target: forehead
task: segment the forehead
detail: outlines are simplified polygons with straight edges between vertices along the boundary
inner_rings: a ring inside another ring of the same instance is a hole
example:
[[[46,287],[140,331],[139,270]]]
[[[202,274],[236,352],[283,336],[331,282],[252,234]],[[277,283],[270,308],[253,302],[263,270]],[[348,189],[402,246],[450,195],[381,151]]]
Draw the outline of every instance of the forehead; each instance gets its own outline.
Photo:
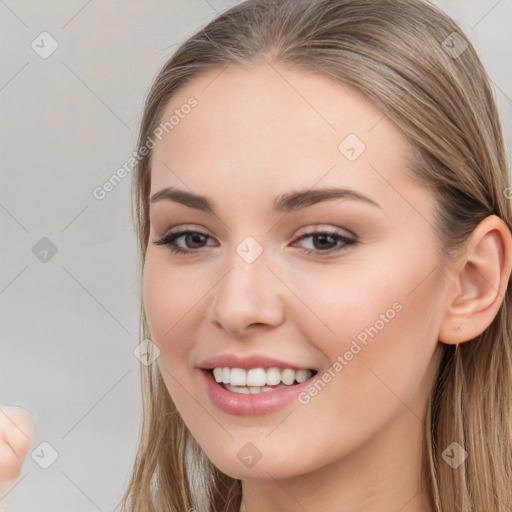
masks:
[[[205,192],[205,185],[215,187],[217,183],[243,194],[242,190],[255,191],[270,186],[277,192],[290,190],[290,186],[312,187],[322,178],[322,184],[360,185],[364,181],[366,187],[383,187],[381,172],[394,181],[404,179],[405,156],[409,148],[406,138],[384,114],[355,90],[324,75],[280,65],[261,62],[250,68],[233,67],[213,69],[198,76],[174,95],[161,118],[164,123],[174,116],[172,126],[155,148],[152,161],[152,192],[165,186],[186,184],[191,188]],[[191,97],[197,102],[193,108],[185,108]]]

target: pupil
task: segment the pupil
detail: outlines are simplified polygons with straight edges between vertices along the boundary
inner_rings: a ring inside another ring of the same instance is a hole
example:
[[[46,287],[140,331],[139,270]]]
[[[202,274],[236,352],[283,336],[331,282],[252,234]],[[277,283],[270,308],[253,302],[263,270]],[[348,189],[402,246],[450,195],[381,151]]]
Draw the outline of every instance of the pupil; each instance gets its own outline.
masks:
[[[204,241],[204,235],[198,234],[199,233],[195,233],[193,234],[189,234],[187,237],[187,245],[192,246],[190,247],[195,247],[194,243],[195,244],[197,244],[201,245]]]
[[[315,247],[315,248],[319,248],[321,249],[326,247],[325,243],[327,242],[327,245],[334,243],[335,244],[334,236],[333,238],[332,235],[324,234],[319,234],[321,235],[316,235],[314,239],[316,241],[320,241],[320,244],[314,243]]]

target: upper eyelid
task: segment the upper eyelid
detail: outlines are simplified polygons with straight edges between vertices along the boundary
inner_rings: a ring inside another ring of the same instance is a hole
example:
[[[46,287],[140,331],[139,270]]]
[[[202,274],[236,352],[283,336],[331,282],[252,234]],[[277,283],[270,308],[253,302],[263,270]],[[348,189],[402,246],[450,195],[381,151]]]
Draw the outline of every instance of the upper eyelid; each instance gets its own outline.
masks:
[[[335,234],[341,236],[345,236],[345,235],[334,230],[322,229],[317,230],[307,230],[297,235],[294,239],[299,239],[303,237],[318,234]],[[168,231],[161,236],[176,235],[183,236],[189,234],[199,234],[211,238],[216,238],[206,233],[201,231],[193,230],[186,230]]]
[[[356,237],[356,234],[350,230],[346,228],[334,227],[320,227],[325,225],[320,224],[320,226],[299,228],[299,234],[295,237],[298,238],[301,236],[309,234],[322,233],[333,233],[340,234],[344,237],[343,233],[338,233],[338,230],[341,230],[349,234],[349,236]],[[182,226],[184,227],[176,228],[172,228],[164,232],[162,236],[173,234],[181,233],[183,234],[192,232],[197,233],[214,238],[216,238],[206,232],[202,231],[203,228],[198,229],[187,225]]]
[[[345,234],[338,231],[334,228],[302,228],[302,232],[298,234],[293,238],[292,243],[294,243],[308,237],[318,234],[324,234],[333,235],[347,239],[357,240],[357,236],[350,231],[345,229],[349,234],[348,236]],[[166,232],[156,239],[161,240],[167,237],[174,235],[174,240],[193,233],[202,235],[212,240],[216,238],[209,234],[194,228],[185,227],[174,230],[173,229]]]
[[[326,233],[331,234],[335,234],[346,237],[351,237],[356,238],[356,234],[346,228],[336,228],[332,227],[322,228],[323,227],[318,228],[316,227],[312,228],[306,227],[308,228],[301,228],[300,233],[296,236],[296,240],[297,239],[304,235],[310,235],[320,233],[318,234]],[[349,235],[346,235],[340,231],[346,232]]]

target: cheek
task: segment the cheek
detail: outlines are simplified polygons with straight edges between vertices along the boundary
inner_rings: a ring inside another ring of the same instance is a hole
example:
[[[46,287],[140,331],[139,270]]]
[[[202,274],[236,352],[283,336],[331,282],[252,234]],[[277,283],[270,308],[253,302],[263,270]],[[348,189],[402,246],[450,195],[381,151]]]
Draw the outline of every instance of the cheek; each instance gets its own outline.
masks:
[[[208,288],[207,285],[197,285],[200,281],[194,278],[191,272],[182,270],[178,267],[170,266],[165,254],[148,251],[144,267],[142,286],[142,291],[144,306],[153,341],[158,344],[166,344],[171,340],[176,338],[176,330],[182,329],[181,324],[191,310],[197,305]]]
[[[183,396],[183,386],[186,382],[188,369],[185,363],[191,344],[186,342],[186,333],[188,317],[187,313],[197,301],[194,291],[194,287],[183,281],[187,278],[183,274],[172,269],[159,254],[152,253],[149,249],[146,257],[143,274],[142,289],[144,308],[152,342],[157,346],[160,351],[157,363],[169,394],[178,408],[184,407],[180,402],[187,398]]]
[[[432,272],[436,267],[436,254],[423,255],[423,261],[407,257],[409,250],[383,252],[371,263],[351,263],[319,270],[297,280],[289,286],[304,300],[307,308],[299,305],[294,317],[301,320],[301,328],[309,342],[326,355],[331,365],[331,372],[337,375],[343,373],[343,377],[334,379],[345,389],[357,390],[360,397],[377,405],[386,393],[382,381],[403,394],[411,396],[423,385],[422,376],[428,372],[430,363],[438,343],[437,335],[440,326],[443,285],[439,270]]]
[[[157,346],[160,352],[157,362],[172,397],[180,391],[177,382],[182,382],[187,370],[186,363],[191,344],[187,342],[187,323],[192,316],[190,312],[197,303],[197,286],[191,285],[188,281],[185,273],[172,269],[161,255],[148,252],[145,262],[142,285],[144,308],[152,342]]]
[[[297,281],[290,286],[302,297],[306,297],[309,311],[297,309],[293,318],[300,319],[299,328],[308,341],[327,356],[328,365],[319,376],[320,382],[316,389],[312,386],[302,398],[304,421],[289,425],[289,439],[300,438],[304,424],[313,417],[322,417],[322,422],[315,427],[318,436],[307,445],[310,459],[335,457],[351,446],[361,443],[399,414],[413,412],[419,418],[423,417],[425,401],[434,377],[435,366],[432,362],[438,345],[437,338],[441,308],[442,280],[438,272],[428,274],[435,265],[418,265],[416,261],[390,258],[386,265],[387,272],[382,273],[380,268],[340,268],[326,276],[319,273]],[[326,445],[321,439],[340,439],[339,443]],[[417,419],[411,413],[413,423]]]
[[[153,251],[149,249],[146,255],[142,284],[142,293],[146,317],[152,341],[160,351],[157,363],[172,399],[180,409],[181,401],[185,409],[190,398],[189,392],[195,387],[193,380],[196,371],[193,367],[194,353],[198,345],[198,330],[206,315],[205,306],[208,294],[218,277],[216,273],[199,269],[199,273],[190,268],[185,269],[179,266],[170,264],[167,255],[161,251]]]

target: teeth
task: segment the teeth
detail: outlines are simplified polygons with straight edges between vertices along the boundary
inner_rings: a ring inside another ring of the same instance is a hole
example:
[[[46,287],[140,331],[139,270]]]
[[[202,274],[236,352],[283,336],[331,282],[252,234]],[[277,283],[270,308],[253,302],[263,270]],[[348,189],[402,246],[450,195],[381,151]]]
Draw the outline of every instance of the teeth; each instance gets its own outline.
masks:
[[[264,387],[282,385],[286,386],[293,385],[294,382],[301,383],[310,378],[314,373],[310,370],[305,370],[281,369],[274,367],[266,369],[260,367],[247,370],[239,368],[219,367],[213,368],[213,374],[216,382],[231,386],[236,386],[246,388],[248,393],[255,393],[268,390]],[[240,391],[242,394],[247,391]],[[274,388],[268,388],[269,391]]]
[[[312,372],[308,370],[300,370],[296,372],[295,379],[298,383],[301,383],[305,381],[311,377],[312,376]]]
[[[216,381],[217,382],[223,382],[223,368],[217,367],[213,369],[213,374]]]
[[[243,369],[238,368],[234,368],[230,370],[230,381],[229,383],[234,386],[241,386],[252,385],[252,383],[248,383],[247,380],[247,372]],[[225,368],[224,371],[226,370]]]
[[[281,373],[281,379],[284,384],[288,385],[292,385],[295,380],[295,371],[291,369],[284,369]]]
[[[281,381],[281,373],[279,369],[277,368],[268,368],[266,372],[266,384],[269,385],[278,385]]]
[[[232,392],[243,394],[255,394],[263,392],[273,391],[276,389],[280,389],[287,388],[287,385],[281,384],[275,387],[261,386],[263,387],[253,387],[233,386],[229,384],[224,384],[226,389]]]
[[[247,373],[247,385],[254,387],[260,387],[266,385],[266,371],[262,368],[256,368],[250,369]]]

